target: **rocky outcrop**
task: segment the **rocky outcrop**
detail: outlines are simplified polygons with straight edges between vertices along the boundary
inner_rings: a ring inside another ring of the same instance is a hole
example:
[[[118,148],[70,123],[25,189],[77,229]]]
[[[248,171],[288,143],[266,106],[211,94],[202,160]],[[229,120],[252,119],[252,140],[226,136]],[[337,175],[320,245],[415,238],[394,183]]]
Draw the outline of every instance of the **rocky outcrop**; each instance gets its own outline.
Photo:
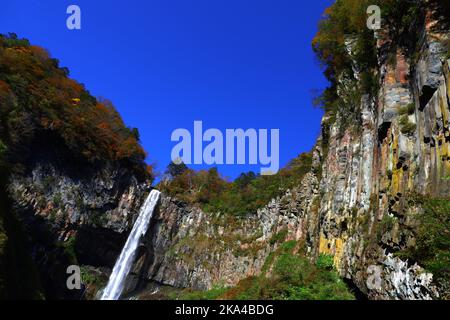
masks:
[[[390,52],[382,46],[395,44],[379,35],[380,88],[376,97],[363,96],[359,105],[362,126],[355,131],[355,126],[344,127],[339,117],[327,131],[329,142],[322,168],[320,212],[321,217],[319,251],[333,254],[335,263],[342,276],[351,279],[370,299],[429,299],[438,296],[437,288],[432,282],[432,275],[426,272],[419,266],[393,257],[391,253],[414,245],[414,217],[421,209],[408,204],[408,196],[417,193],[431,197],[450,197],[450,182],[447,178],[450,172],[449,145],[449,114],[449,61],[445,60],[444,40],[449,37],[448,31],[434,30],[428,26],[439,24],[428,21],[421,32],[417,53],[414,57],[397,48],[394,65],[382,52]],[[380,284],[375,286],[370,283],[376,269],[379,274]],[[388,221],[386,228],[379,227]]]
[[[67,226],[74,225],[84,225],[102,227],[120,233],[132,226],[133,215],[137,213],[145,187],[127,172],[117,167],[115,168],[111,165],[106,165],[98,171],[94,171],[92,176],[87,175],[83,177],[70,175],[49,163],[37,163],[31,171],[30,175],[24,176],[13,176],[9,188],[10,194],[17,206],[24,208],[29,207],[35,215],[47,218],[58,231],[58,237],[63,240],[69,236]]]
[[[57,161],[35,160],[27,174],[15,174],[11,176],[8,190],[16,215],[24,225],[33,259],[39,269],[47,297],[52,298],[77,298],[82,293],[66,290],[67,267],[72,264],[112,268],[125,242],[127,233],[131,228],[136,217],[145,194],[149,186],[137,180],[130,171],[117,165],[107,164],[95,168],[75,167],[64,165],[57,165]]]

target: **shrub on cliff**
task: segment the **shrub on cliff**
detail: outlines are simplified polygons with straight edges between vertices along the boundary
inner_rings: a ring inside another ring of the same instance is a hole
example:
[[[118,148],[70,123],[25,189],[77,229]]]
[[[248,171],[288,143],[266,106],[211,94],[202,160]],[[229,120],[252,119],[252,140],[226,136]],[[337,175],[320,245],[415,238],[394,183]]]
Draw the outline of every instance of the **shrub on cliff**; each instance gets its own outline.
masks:
[[[411,135],[415,132],[416,128],[416,124],[413,123],[409,121],[409,119],[407,115],[402,115],[404,116],[401,116],[399,121],[400,131],[404,134],[409,135]]]

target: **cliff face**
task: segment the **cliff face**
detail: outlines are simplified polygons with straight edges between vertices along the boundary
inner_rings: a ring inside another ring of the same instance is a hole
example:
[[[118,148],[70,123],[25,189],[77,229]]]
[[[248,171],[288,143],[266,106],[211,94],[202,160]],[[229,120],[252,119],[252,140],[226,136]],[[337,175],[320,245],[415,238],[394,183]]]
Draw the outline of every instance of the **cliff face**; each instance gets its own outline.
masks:
[[[408,201],[410,196],[417,193],[431,197],[450,197],[450,182],[448,178],[450,169],[449,146],[449,62],[444,59],[445,49],[442,43],[449,37],[448,32],[433,31],[433,27],[439,23],[432,19],[430,11],[423,29],[416,30],[419,34],[418,53],[413,57],[398,48],[394,64],[389,63],[386,56],[382,54],[392,43],[382,34],[378,34],[380,88],[376,97],[364,96],[361,101],[361,115],[363,126],[357,134],[348,129],[341,133],[339,120],[329,128],[329,149],[323,165],[323,176],[320,187],[323,196],[320,203],[320,215],[323,221],[320,227],[319,251],[334,253],[336,265],[343,276],[349,277],[371,298],[421,299],[436,296],[435,288],[431,284],[432,275],[425,273],[418,265],[412,265],[393,256],[393,252],[416,245],[413,231],[416,225],[414,219],[420,208]],[[377,289],[369,289],[367,281],[370,265],[380,266],[382,278],[381,286]],[[376,226],[387,220],[391,223],[385,230]],[[369,239],[374,235],[378,236],[376,240]]]
[[[320,188],[324,195],[321,201],[320,212],[324,222],[321,226],[319,250],[335,254],[335,262],[342,274],[351,278],[372,298],[426,298],[435,291],[430,285],[431,275],[425,274],[418,266],[411,266],[392,256],[392,252],[407,246],[413,246],[415,240],[411,231],[415,226],[413,217],[419,208],[408,203],[408,197],[415,193],[438,197],[446,197],[450,195],[448,176],[449,168],[449,151],[448,63],[441,60],[439,37],[424,30],[419,62],[411,69],[406,55],[398,51],[395,66],[381,65],[381,86],[376,103],[367,97],[363,98],[361,105],[363,124],[362,132],[357,135],[348,130],[344,131],[341,137],[338,133],[339,121],[330,128],[330,144],[327,157],[323,167],[323,177]],[[368,265],[381,266],[383,277],[381,290],[368,290],[366,283]],[[371,248],[367,248],[367,237],[374,233],[375,227],[387,215],[393,219],[389,230],[381,231],[380,240]],[[413,128],[409,133],[402,132],[401,117],[407,117]],[[415,107],[408,115],[399,116],[399,109],[411,104]]]
[[[159,210],[154,220],[152,230],[149,231],[150,257],[148,266],[145,270],[146,277],[159,283],[183,288],[187,287],[203,290],[210,289],[215,283],[228,286],[236,284],[241,279],[259,274],[265,263],[268,256],[285,240],[297,240],[306,238],[309,228],[316,224],[317,215],[309,214],[315,210],[313,201],[318,190],[318,181],[314,175],[308,174],[299,186],[282,197],[274,200],[256,214],[247,218],[243,218],[205,213],[198,209],[187,206],[170,197],[163,196]],[[144,259],[140,259],[136,267],[141,270]]]
[[[58,59],[53,59],[45,49],[31,44],[13,33],[6,35],[0,34],[0,297],[15,298],[29,297],[27,286],[19,285],[25,270],[38,270],[45,297],[50,298],[76,297],[81,292],[71,292],[66,288],[67,266],[75,264],[109,266],[113,264],[126,236],[123,231],[128,229],[139,207],[143,191],[149,188],[144,181],[152,179],[151,166],[147,166],[144,161],[146,155],[139,143],[139,131],[126,126],[111,102],[93,97],[83,85],[69,78],[69,69],[59,67]],[[29,268],[22,267],[25,261],[30,264]]]
[[[312,261],[321,253],[332,254],[338,273],[371,299],[428,299],[449,296],[449,283],[437,283],[434,275],[412,260],[397,254],[417,245],[418,216],[423,212],[423,204],[414,200],[418,196],[450,199],[450,72],[445,45],[449,39],[449,30],[439,30],[440,16],[425,6],[425,22],[410,31],[418,34],[414,52],[398,46],[386,31],[377,33],[378,69],[378,89],[375,94],[365,94],[352,101],[352,90],[361,79],[359,63],[353,60],[353,76],[341,75],[338,82],[337,94],[354,107],[350,115],[340,110],[333,118],[326,113],[322,122],[322,132],[313,151],[313,169],[291,190],[247,217],[208,213],[163,194],[159,207],[153,218],[150,229],[144,238],[127,289],[144,288],[148,282],[180,288],[206,290],[217,284],[231,286],[248,277],[257,275],[271,268],[270,256],[284,241],[295,240],[305,245]],[[29,163],[25,172],[12,174],[8,190],[15,211],[25,226],[32,254],[49,297],[77,297],[65,289],[66,266],[73,263],[88,266],[88,271],[106,277],[120,252],[149,188],[129,170],[114,161],[84,169],[44,152]],[[353,55],[353,42],[350,36],[346,42],[349,56]],[[88,295],[92,298],[102,285],[98,284]]]
[[[429,299],[448,296],[448,283],[433,281],[433,275],[415,262],[401,257],[396,253],[416,246],[417,216],[424,210],[420,204],[412,200],[417,194],[432,198],[450,198],[450,122],[449,61],[445,60],[448,31],[437,28],[440,24],[439,17],[432,9],[425,7],[425,22],[411,31],[419,34],[414,53],[400,48],[389,36],[387,32],[377,34],[379,88],[376,95],[365,94],[358,100],[353,116],[361,122],[355,126],[346,124],[348,114],[338,112],[333,123],[326,114],[322,123],[323,130],[314,152],[313,170],[304,178],[299,187],[259,210],[257,215],[244,219],[217,217],[184,206],[169,198],[163,198],[160,212],[153,226],[152,241],[154,259],[148,270],[148,278],[169,285],[202,289],[211,288],[213,283],[236,284],[240,279],[260,273],[270,253],[278,246],[277,235],[282,234],[285,240],[296,239],[306,244],[311,257],[317,257],[319,253],[333,254],[335,265],[342,277],[346,278],[370,299]],[[352,80],[343,74],[339,81],[338,93],[344,100],[352,89]],[[357,62],[353,61],[354,79],[360,80]],[[352,38],[347,40],[348,52],[352,56]],[[387,56],[394,50],[394,58]]]
[[[26,175],[12,174],[8,190],[13,208],[25,228],[30,252],[39,272],[42,285],[47,298],[78,298],[82,293],[78,291],[69,291],[66,286],[67,266],[74,264],[111,269],[125,242],[127,233],[131,228],[139,210],[148,186],[139,182],[130,171],[116,164],[106,164],[98,168],[82,169],[65,165],[57,165],[58,161],[48,161],[48,159],[36,160]]]

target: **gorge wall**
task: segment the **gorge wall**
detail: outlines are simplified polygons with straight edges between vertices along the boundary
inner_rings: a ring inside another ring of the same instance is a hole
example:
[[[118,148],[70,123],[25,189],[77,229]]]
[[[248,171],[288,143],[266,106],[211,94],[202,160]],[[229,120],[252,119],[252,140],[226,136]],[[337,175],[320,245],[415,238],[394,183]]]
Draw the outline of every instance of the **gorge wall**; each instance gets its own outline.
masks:
[[[272,202],[247,219],[235,219],[205,214],[199,210],[181,206],[173,199],[164,198],[152,234],[155,258],[147,276],[161,283],[183,287],[210,288],[215,283],[236,284],[239,279],[258,274],[263,267],[269,254],[279,245],[274,239],[281,231],[286,233],[286,240],[294,239],[304,242],[312,258],[324,253],[334,255],[334,263],[341,276],[348,279],[369,299],[426,299],[448,297],[449,284],[444,281],[435,282],[432,275],[415,262],[401,257],[395,253],[416,246],[417,216],[424,208],[412,199],[416,196],[450,199],[450,108],[449,62],[446,58],[449,31],[438,27],[442,25],[437,8],[430,3],[422,6],[424,21],[415,25],[413,31],[418,34],[415,52],[401,49],[386,31],[374,33],[377,40],[379,88],[375,95],[365,94],[358,100],[353,112],[356,125],[346,125],[348,114],[338,112],[333,123],[326,114],[322,122],[322,133],[313,152],[313,167],[296,188]],[[338,92],[345,100],[356,85],[344,73],[339,80]],[[353,61],[353,79],[361,80],[357,61]],[[351,57],[353,41],[350,37],[346,42]],[[376,275],[380,275],[380,283],[374,280]],[[396,55],[390,58],[388,53],[393,51]]]
[[[296,240],[304,244],[312,260],[322,253],[332,254],[337,272],[370,299],[422,299],[449,298],[449,283],[436,283],[434,276],[420,265],[396,253],[416,246],[417,215],[423,210],[421,203],[415,200],[417,196],[450,199],[450,61],[447,56],[448,30],[438,28],[442,24],[434,6],[422,5],[424,22],[416,24],[414,32],[418,35],[415,52],[408,51],[397,45],[386,30],[376,32],[378,65],[376,94],[365,94],[350,102],[350,94],[362,76],[357,60],[353,61],[351,76],[340,74],[337,89],[338,95],[354,106],[350,118],[357,125],[348,125],[349,113],[339,111],[332,117],[326,113],[322,121],[322,132],[314,148],[312,169],[292,190],[272,201],[256,213],[241,217],[205,212],[198,208],[163,194],[149,231],[143,240],[128,288],[146,288],[147,281],[179,288],[206,290],[217,284],[231,286],[270,267],[270,256],[285,240]],[[86,266],[86,270],[107,277],[122,247],[150,185],[135,177],[132,172],[113,162],[81,172],[60,163],[57,158],[37,157],[25,173],[11,175],[8,191],[14,208],[26,228],[33,257],[50,297],[75,297],[64,289],[65,266],[71,261]],[[353,40],[350,36],[346,41],[349,57],[353,52]],[[379,283],[372,277],[377,273],[381,276]],[[95,297],[95,292],[89,292],[89,297]]]

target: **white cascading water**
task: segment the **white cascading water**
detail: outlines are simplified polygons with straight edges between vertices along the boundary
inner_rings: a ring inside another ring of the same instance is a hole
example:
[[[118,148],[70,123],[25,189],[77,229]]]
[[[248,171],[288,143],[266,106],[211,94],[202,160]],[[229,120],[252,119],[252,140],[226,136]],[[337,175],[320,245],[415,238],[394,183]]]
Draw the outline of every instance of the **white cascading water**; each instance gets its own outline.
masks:
[[[116,262],[107,285],[102,293],[101,300],[118,300],[123,290],[126,278],[133,264],[135,253],[141,238],[146,233],[155,208],[160,196],[160,192],[157,190],[152,190],[146,200],[143,206],[141,207],[139,215],[131,231],[119,257]]]

